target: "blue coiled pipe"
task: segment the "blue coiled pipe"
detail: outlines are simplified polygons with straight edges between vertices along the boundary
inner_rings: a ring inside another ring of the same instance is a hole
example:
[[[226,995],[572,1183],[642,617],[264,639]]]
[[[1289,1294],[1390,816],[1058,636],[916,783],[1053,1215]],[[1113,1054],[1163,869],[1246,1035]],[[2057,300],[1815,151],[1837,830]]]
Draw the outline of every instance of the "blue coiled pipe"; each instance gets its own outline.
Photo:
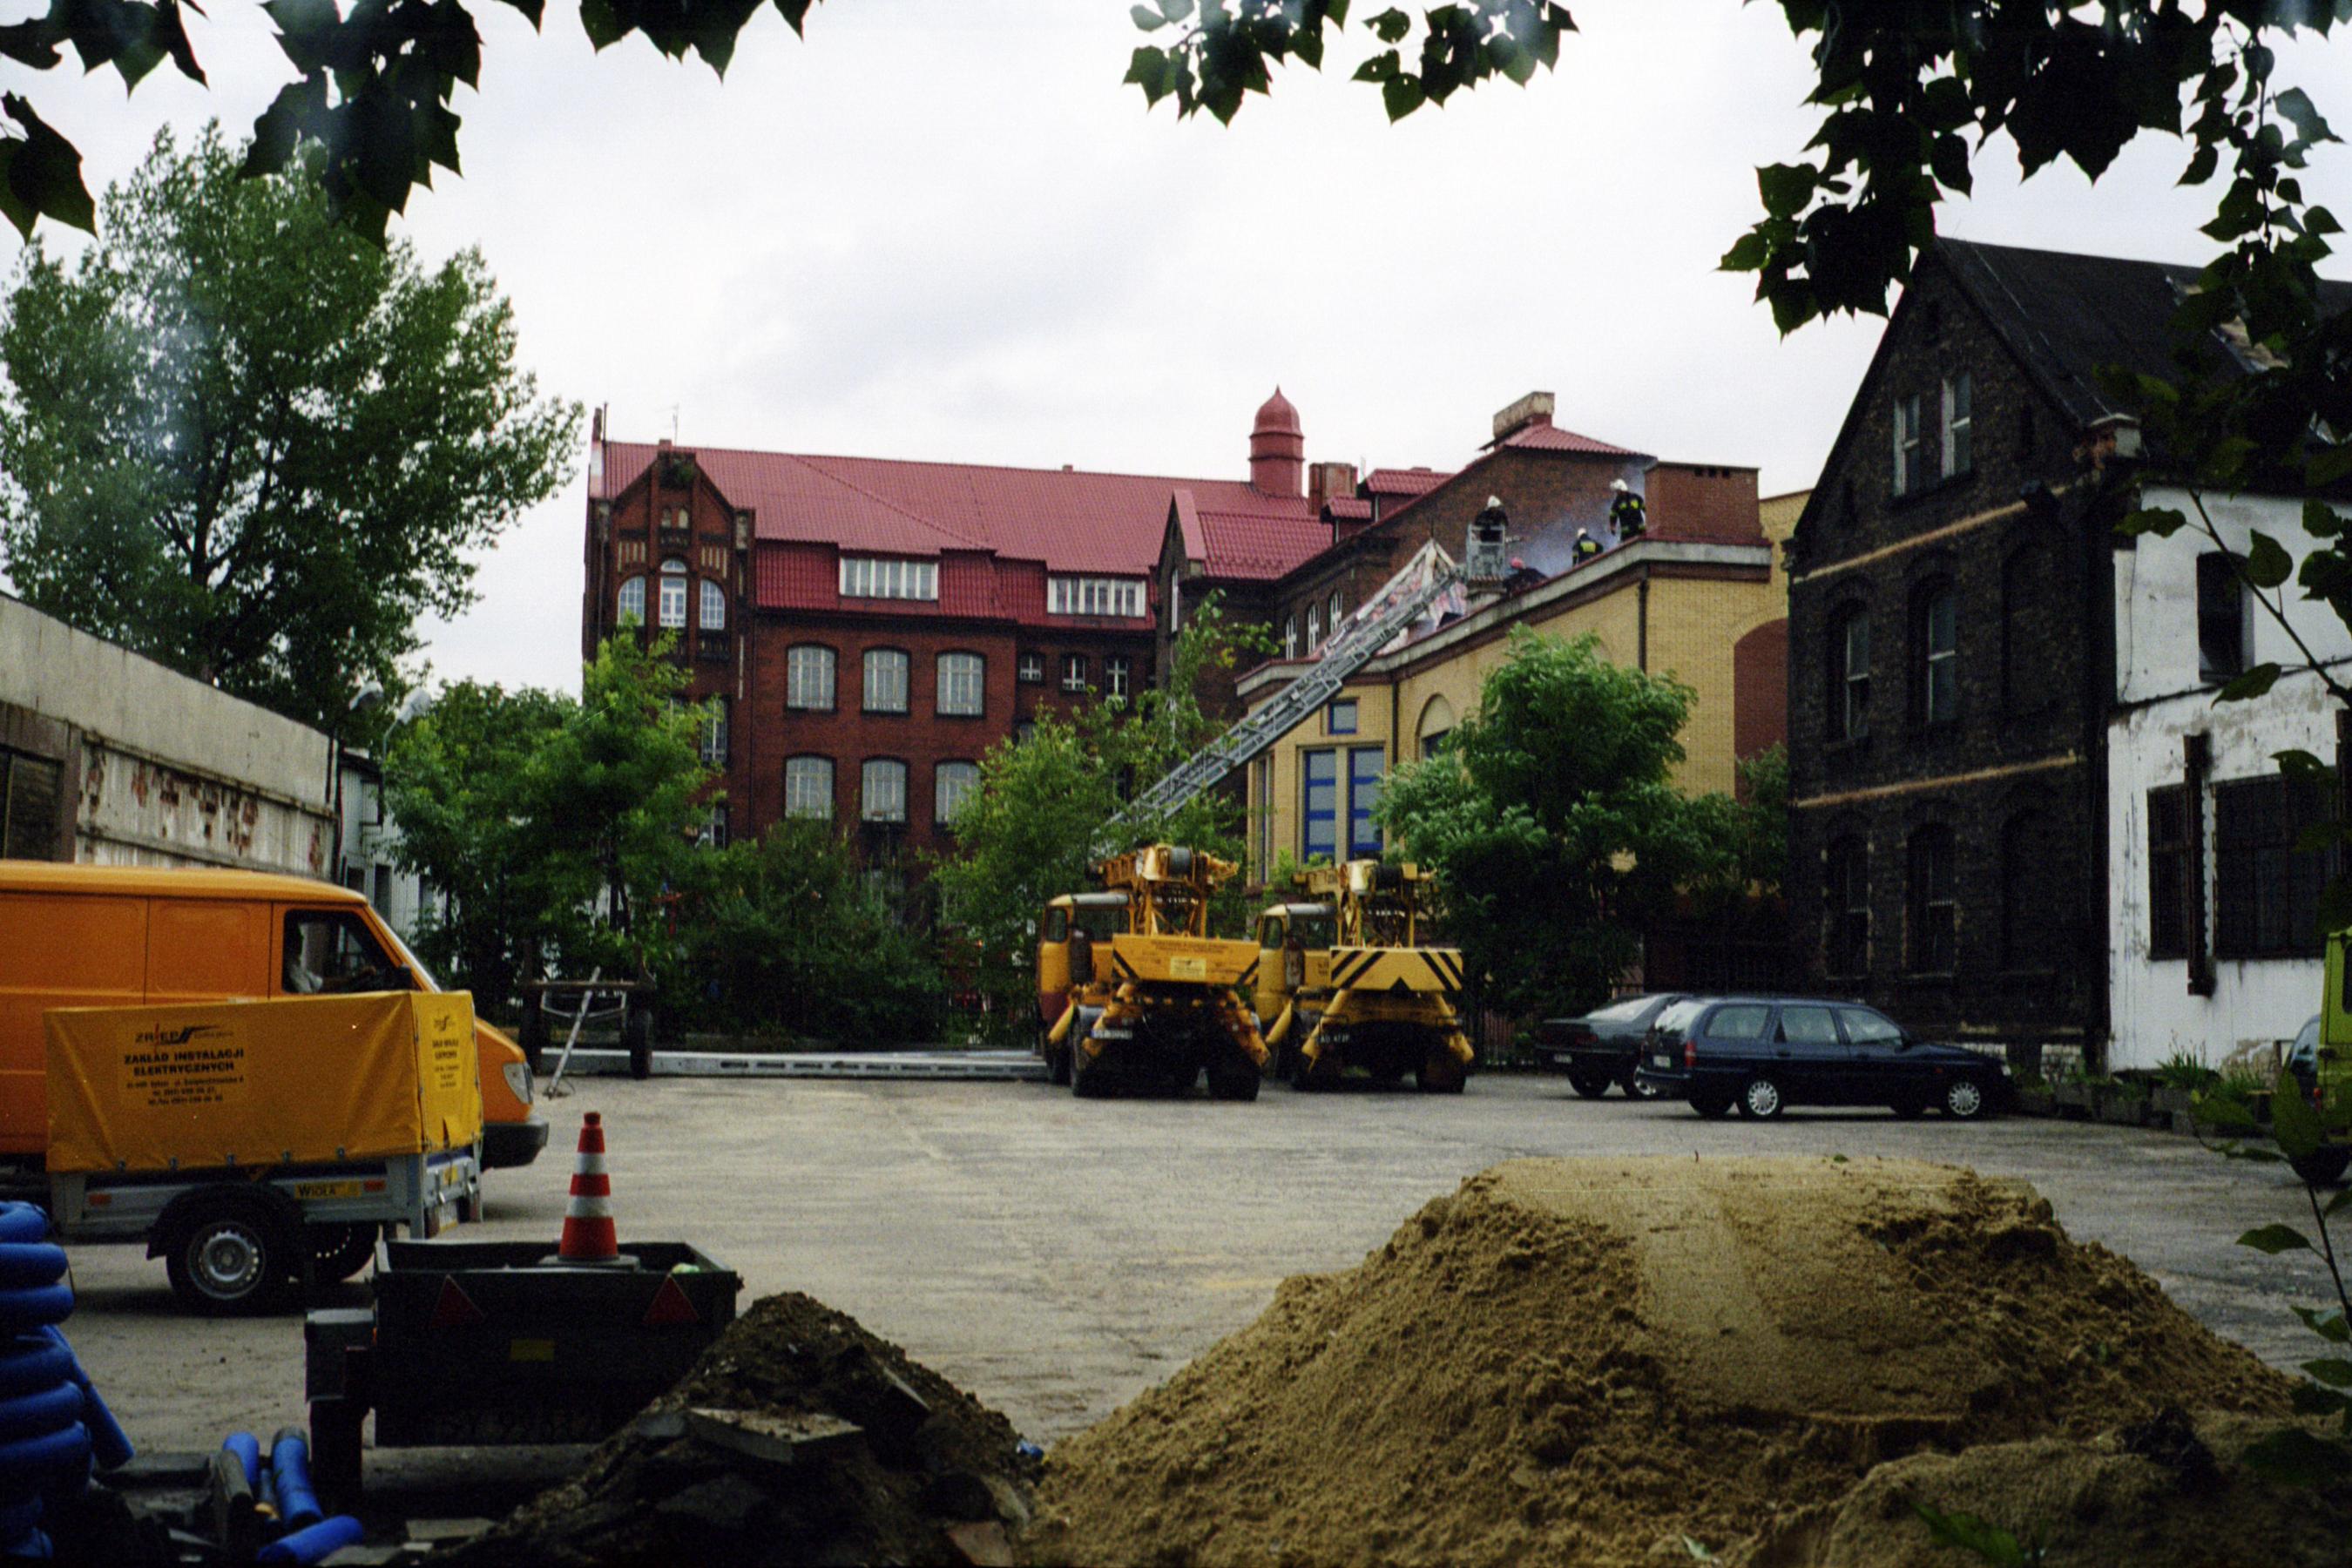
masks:
[[[359,1544],[365,1532],[358,1521],[351,1515],[337,1515],[283,1536],[259,1548],[256,1560],[267,1563],[315,1564],[344,1546]]]
[[[50,1544],[40,1529],[44,1499],[70,1500],[87,1486],[93,1459],[110,1469],[131,1458],[131,1447],[56,1326],[68,1316],[74,1304],[64,1250],[49,1242],[47,1216],[34,1204],[0,1203],[0,1554],[47,1557]]]

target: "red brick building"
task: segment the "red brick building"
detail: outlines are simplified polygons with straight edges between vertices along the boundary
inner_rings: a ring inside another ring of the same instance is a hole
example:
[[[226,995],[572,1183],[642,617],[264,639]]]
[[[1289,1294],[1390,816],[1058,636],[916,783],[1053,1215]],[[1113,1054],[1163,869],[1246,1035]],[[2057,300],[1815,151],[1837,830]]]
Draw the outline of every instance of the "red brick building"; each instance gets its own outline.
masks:
[[[1271,581],[1330,541],[1303,483],[1303,447],[1295,410],[1277,394],[1262,412],[1251,442],[1250,479],[1182,479],[747,451],[609,440],[599,417],[592,440],[583,627],[584,654],[632,616],[652,635],[670,630],[695,676],[691,695],[720,700],[706,752],[722,769],[726,798],[716,830],[755,835],[787,813],[855,825],[869,854],[948,847],[942,826],[975,779],[978,759],[1046,707],[1136,691],[1157,676],[1164,616],[1155,573],[1172,506],[1195,509],[1219,542],[1211,559],[1242,581]]]

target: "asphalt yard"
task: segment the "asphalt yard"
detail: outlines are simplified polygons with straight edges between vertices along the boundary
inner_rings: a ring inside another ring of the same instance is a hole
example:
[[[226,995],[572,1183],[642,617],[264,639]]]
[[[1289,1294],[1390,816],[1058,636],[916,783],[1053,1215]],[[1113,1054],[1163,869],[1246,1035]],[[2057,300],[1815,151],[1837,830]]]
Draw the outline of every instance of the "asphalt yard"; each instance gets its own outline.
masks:
[[[1050,1442],[1099,1417],[1255,1316],[1284,1276],[1349,1267],[1424,1202],[1497,1161],[1527,1155],[1918,1157],[2032,1182],[2072,1235],[2128,1255],[2202,1320],[2283,1366],[2315,1353],[2290,1306],[2318,1301],[2324,1276],[2315,1259],[2268,1258],[2232,1244],[2252,1226],[2311,1221],[2302,1192],[2278,1165],[2228,1161],[2183,1137],[2035,1119],[1901,1121],[1883,1111],[1790,1112],[1776,1123],[1702,1121],[1679,1104],[1577,1100],[1560,1079],[1488,1076],[1458,1097],[1370,1090],[1306,1096],[1274,1084],[1253,1104],[1190,1100],[1084,1101],[1041,1083],[588,1079],[546,1110],[556,1131],[538,1166],[489,1173],[485,1238],[557,1237],[581,1112],[603,1112],[620,1240],[685,1239],[741,1273],[751,1298],[796,1289],[854,1315]],[[213,1448],[230,1429],[270,1430],[303,1418],[303,1335],[299,1315],[205,1322],[179,1311],[158,1263],[134,1247],[76,1248],[73,1342],[135,1442],[151,1450]],[[364,1303],[355,1284],[331,1293],[337,1304]]]

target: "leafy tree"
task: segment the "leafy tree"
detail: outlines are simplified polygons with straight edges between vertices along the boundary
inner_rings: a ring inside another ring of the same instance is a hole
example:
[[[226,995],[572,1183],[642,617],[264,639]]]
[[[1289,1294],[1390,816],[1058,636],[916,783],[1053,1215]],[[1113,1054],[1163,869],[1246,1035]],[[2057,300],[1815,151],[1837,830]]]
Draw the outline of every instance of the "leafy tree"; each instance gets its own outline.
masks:
[[[1193,611],[1173,646],[1167,681],[1132,699],[1105,698],[1066,718],[1042,712],[1028,741],[1000,742],[982,758],[980,786],[950,826],[957,848],[936,867],[946,923],[977,951],[975,984],[988,1005],[991,1028],[1003,1037],[1022,1037],[1034,1014],[1034,923],[1050,898],[1095,887],[1094,865],[1107,854],[1149,842],[1181,843],[1236,861],[1244,854],[1242,805],[1226,791],[1210,790],[1166,813],[1144,816],[1120,804],[1211,742],[1226,728],[1201,700],[1212,671],[1231,671],[1244,651],[1269,646],[1264,630],[1233,624],[1213,595]],[[1217,929],[1228,929],[1247,917],[1248,898],[1237,882],[1221,890],[1211,910]]]
[[[681,954],[662,903],[696,872],[697,842],[715,798],[708,791],[716,773],[698,755],[705,713],[681,698],[690,676],[667,657],[675,642],[667,634],[649,647],[627,629],[604,642],[583,671],[582,700],[566,723],[532,752],[524,785],[535,818],[550,847],[558,940],[568,972],[583,974],[600,965],[609,976],[646,973],[667,976]]]
[[[692,873],[680,924],[682,982],[666,1013],[698,1018],[709,1026],[749,1031],[781,1030],[864,1044],[934,1039],[943,1026],[946,986],[927,938],[908,929],[868,886],[855,851],[830,824],[787,817],[755,843],[745,841],[702,858]]]
[[[0,322],[0,549],[17,590],[37,607],[289,714],[338,729],[363,677],[397,691],[420,614],[454,614],[473,601],[467,551],[483,546],[565,480],[579,408],[537,398],[533,378],[517,370],[511,313],[474,251],[427,272],[404,245],[375,249],[339,226],[307,174],[241,181],[235,151],[209,126],[184,152],[166,131],[134,176],[108,192],[105,237],[71,268],[28,246]]]
[[[395,854],[403,869],[418,874],[436,895],[420,914],[417,945],[421,955],[454,987],[468,989],[483,1010],[504,1009],[518,996],[518,981],[538,973],[552,935],[558,877],[542,814],[532,795],[533,758],[577,712],[570,697],[527,688],[509,693],[500,687],[463,681],[446,686],[430,710],[393,734],[383,763],[385,801],[401,831]]]
[[[1644,923],[1672,912],[1681,889],[1696,880],[1728,879],[1731,852],[1721,838],[1732,805],[1719,796],[1687,799],[1671,783],[1694,693],[1681,683],[1601,659],[1593,637],[1549,640],[1522,626],[1513,631],[1507,658],[1486,676],[1476,710],[1454,727],[1442,755],[1395,769],[1384,788],[1378,814],[1396,846],[1441,875],[1449,937],[1463,949],[1468,972],[1484,979],[1486,1004],[1519,1015],[1580,1012],[1604,999],[1616,978],[1639,957]]]

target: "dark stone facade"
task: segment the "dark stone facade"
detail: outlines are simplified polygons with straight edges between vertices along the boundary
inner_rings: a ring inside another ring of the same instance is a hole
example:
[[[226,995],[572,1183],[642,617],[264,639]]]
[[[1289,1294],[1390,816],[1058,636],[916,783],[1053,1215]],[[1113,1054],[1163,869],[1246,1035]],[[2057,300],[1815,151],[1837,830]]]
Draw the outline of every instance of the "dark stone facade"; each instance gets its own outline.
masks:
[[[1990,1042],[2098,1044],[2105,1031],[2103,724],[2113,678],[2111,536],[2068,493],[2083,433],[2013,355],[2001,333],[1938,255],[1929,254],[1904,295],[1790,547],[1789,721],[1792,800],[1788,892],[1797,966],[1806,985],[1863,997],[1925,1033]],[[1970,387],[1967,467],[1943,476],[1945,386],[1965,374]],[[1919,398],[1917,459],[1932,479],[1895,494],[1897,403]],[[1867,690],[1860,735],[1845,734],[1849,621],[1867,626]]]

